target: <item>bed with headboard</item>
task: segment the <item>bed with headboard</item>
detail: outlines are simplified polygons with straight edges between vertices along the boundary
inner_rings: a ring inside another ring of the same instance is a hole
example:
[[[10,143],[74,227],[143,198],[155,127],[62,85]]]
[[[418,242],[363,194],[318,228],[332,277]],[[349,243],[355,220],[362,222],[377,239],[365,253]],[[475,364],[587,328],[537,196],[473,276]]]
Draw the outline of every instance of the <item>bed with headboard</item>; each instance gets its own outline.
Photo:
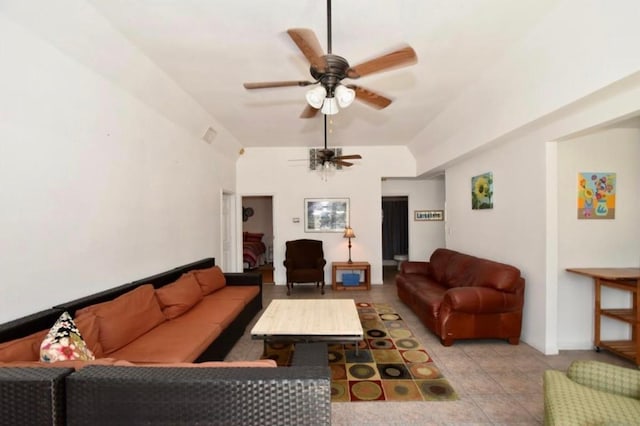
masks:
[[[262,239],[264,235],[263,233],[254,233],[245,231],[243,234],[243,265],[245,269],[252,269],[264,265],[266,261],[266,247]]]

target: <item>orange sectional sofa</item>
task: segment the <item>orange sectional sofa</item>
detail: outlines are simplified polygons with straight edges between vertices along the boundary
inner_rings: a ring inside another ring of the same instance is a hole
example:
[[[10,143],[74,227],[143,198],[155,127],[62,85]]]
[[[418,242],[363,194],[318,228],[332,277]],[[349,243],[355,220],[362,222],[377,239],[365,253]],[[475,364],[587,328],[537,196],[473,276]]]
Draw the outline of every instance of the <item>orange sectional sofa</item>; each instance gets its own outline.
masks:
[[[66,311],[71,315],[87,346],[100,364],[108,363],[108,359],[126,361],[138,364],[196,362],[222,360],[228,351],[242,334],[247,324],[262,307],[261,278],[260,274],[224,274],[214,263],[213,258],[201,261],[74,301],[57,305],[43,315],[50,319]],[[19,363],[26,366],[30,362],[40,362],[40,345],[49,329],[46,328],[0,344],[0,363]],[[11,331],[14,326],[33,324],[30,318],[16,320],[18,324],[11,323],[0,326],[0,340],[4,331]]]
[[[310,424],[330,424],[330,371],[327,364],[325,344],[301,344],[297,346],[291,367],[277,367],[272,360],[222,361],[254,317],[262,308],[262,275],[255,273],[222,273],[212,257],[97,293],[0,325],[0,424],[40,424],[63,425],[113,424],[293,424],[301,418]],[[55,362],[40,361],[42,343],[49,330],[65,311],[71,316],[83,343],[96,359],[90,360],[59,360]]]

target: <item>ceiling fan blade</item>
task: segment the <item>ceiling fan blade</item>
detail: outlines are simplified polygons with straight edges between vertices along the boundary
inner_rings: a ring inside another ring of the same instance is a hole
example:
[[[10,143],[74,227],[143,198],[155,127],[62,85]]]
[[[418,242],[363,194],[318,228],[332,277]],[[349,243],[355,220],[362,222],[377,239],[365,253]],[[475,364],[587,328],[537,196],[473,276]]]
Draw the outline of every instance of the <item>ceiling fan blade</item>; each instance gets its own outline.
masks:
[[[319,71],[324,71],[326,67],[326,62],[323,50],[314,32],[311,29],[297,28],[287,30],[287,32],[291,38],[302,52],[312,66]]]
[[[346,86],[356,91],[356,99],[363,102],[368,104],[373,107],[377,109],[381,109],[385,108],[391,104],[392,100],[384,96],[363,87],[354,85]]]
[[[333,162],[336,163],[334,164],[340,165],[344,167],[349,167],[353,165],[353,163],[340,160],[337,160]]]
[[[316,116],[319,110],[307,104],[305,108],[300,115],[300,118],[312,118]]]
[[[347,72],[347,77],[354,79],[377,72],[384,71],[393,68],[410,65],[417,62],[417,56],[414,50],[409,46],[405,47],[383,55],[350,68]]]
[[[334,157],[335,160],[339,160],[354,159],[362,159],[361,155],[357,154],[352,154],[354,155],[343,155]]]
[[[272,82],[258,82],[244,83],[243,85],[245,89],[252,89],[273,88],[295,86],[299,86],[303,87],[308,85],[315,84],[315,82],[307,81],[276,81]]]

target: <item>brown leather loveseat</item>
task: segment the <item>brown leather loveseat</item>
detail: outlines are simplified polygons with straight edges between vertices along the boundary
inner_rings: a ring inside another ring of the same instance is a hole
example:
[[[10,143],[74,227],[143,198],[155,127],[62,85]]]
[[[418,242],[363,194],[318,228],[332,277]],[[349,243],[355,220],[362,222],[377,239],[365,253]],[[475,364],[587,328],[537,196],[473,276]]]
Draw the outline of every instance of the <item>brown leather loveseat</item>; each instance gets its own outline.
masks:
[[[457,339],[490,338],[507,339],[510,344],[518,344],[520,339],[525,282],[518,269],[512,266],[442,248],[435,250],[428,261],[407,261],[402,263],[400,272],[396,275],[396,285],[399,298],[414,311],[423,323],[440,338],[443,345],[450,346]]]

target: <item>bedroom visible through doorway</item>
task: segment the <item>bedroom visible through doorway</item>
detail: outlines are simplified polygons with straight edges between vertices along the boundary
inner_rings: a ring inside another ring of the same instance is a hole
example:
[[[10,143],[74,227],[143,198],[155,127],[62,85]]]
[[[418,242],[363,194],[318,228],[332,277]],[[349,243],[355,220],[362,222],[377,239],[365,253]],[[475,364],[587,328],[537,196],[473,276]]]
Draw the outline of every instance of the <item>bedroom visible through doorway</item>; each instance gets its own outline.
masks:
[[[241,212],[242,218],[243,266],[244,271],[261,272],[263,277],[263,284],[274,283],[273,252],[273,196],[243,196]]]

